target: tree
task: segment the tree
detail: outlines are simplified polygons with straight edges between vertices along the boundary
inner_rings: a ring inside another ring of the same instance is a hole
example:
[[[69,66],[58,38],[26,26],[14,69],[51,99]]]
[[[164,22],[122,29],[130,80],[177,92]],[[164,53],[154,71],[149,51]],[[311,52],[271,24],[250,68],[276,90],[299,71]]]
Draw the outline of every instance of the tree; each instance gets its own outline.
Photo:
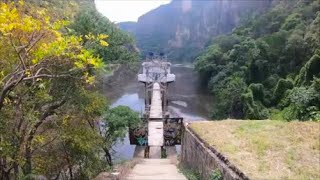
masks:
[[[207,49],[206,53],[201,56],[198,57],[195,66],[195,68],[199,73],[203,82],[203,83],[207,84],[212,76],[216,75],[218,73],[218,69],[217,66],[220,65],[224,64],[223,59],[221,50],[220,46],[216,45],[212,46],[211,46]]]
[[[43,11],[36,8],[26,11],[23,0],[18,3],[0,3],[0,49],[1,53],[0,58],[0,122],[1,126],[0,130],[1,134],[0,141],[0,165],[1,179],[10,179],[11,170],[14,170],[15,178],[19,177],[21,167],[25,175],[31,174],[35,169],[33,165],[34,157],[39,149],[43,148],[55,142],[56,138],[44,138],[43,134],[50,133],[56,134],[51,125],[65,117],[67,112],[58,114],[64,108],[71,108],[78,109],[77,104],[71,104],[78,95],[75,93],[93,83],[96,72],[104,66],[102,60],[94,56],[93,52],[85,49],[82,44],[84,39],[73,35],[67,36],[61,33],[63,27],[69,23],[61,20],[51,20],[49,16]],[[88,37],[87,41],[97,42],[102,46],[107,46],[106,35],[101,34]],[[91,112],[91,116],[87,119],[95,119],[99,114]],[[78,115],[84,115],[82,112]]]
[[[129,126],[131,128],[137,127],[140,124],[141,120],[139,117],[138,113],[134,112],[127,107],[125,106],[118,106],[118,107],[110,109],[105,115],[103,119],[104,125],[102,130],[101,131],[104,140],[104,144],[103,149],[105,153],[105,157],[110,166],[111,164],[112,166],[112,161],[110,153],[110,150],[114,144],[118,139],[123,140],[123,139],[128,131]]]
[[[106,48],[95,44],[91,44],[84,41],[86,47],[94,50],[95,54],[103,58],[105,63],[128,63],[133,62],[138,60],[138,56],[137,49],[134,44],[134,39],[127,33],[118,28],[116,24],[113,23],[108,19],[102,15],[93,8],[91,7],[83,6],[80,11],[75,17],[74,22],[70,24],[69,28],[73,30],[71,32],[79,36],[84,37],[89,34],[96,35],[104,33],[111,35],[107,42],[111,45]]]
[[[3,66],[3,70],[1,72],[2,77],[1,81],[0,106],[0,111],[3,106],[6,96],[17,86],[22,82],[29,81],[35,82],[44,78],[48,79],[53,78],[62,78],[71,77],[80,73],[81,76],[88,81],[93,81],[92,77],[87,73],[89,69],[96,68],[101,68],[103,64],[100,58],[95,58],[91,52],[83,49],[81,45],[82,39],[76,36],[62,37],[62,34],[58,31],[62,26],[68,23],[64,21],[60,21],[50,22],[50,18],[45,16],[44,12],[32,12],[28,15],[23,14],[23,3],[21,0],[20,9],[16,8],[13,3],[9,4],[1,3],[1,18],[0,31],[1,33],[2,47],[12,47],[8,49],[4,48],[8,52],[10,52],[11,56],[3,56]],[[106,45],[104,40],[101,40],[101,44]],[[59,67],[67,67],[64,69]],[[102,36],[104,39],[106,36]]]

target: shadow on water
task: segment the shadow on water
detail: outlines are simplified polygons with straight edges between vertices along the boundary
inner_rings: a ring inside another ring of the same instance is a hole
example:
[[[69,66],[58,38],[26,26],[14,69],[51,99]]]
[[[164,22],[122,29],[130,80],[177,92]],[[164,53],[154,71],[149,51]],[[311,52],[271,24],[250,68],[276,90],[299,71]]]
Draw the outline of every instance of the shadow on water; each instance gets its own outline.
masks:
[[[174,66],[170,69],[176,76],[176,81],[169,85],[168,91],[169,107],[170,117],[183,117],[185,122],[209,119],[208,116],[212,102],[212,97],[200,87],[199,77],[192,67],[178,66]],[[111,102],[111,107],[115,107],[121,105],[127,106],[137,112],[142,113],[144,109],[144,86],[137,81],[137,74],[133,72],[124,72],[126,68],[120,69],[115,74],[104,81],[104,91]],[[126,137],[123,142],[117,142],[113,149],[115,150],[113,157],[116,161],[127,160],[133,157],[135,146],[130,145],[128,137]]]

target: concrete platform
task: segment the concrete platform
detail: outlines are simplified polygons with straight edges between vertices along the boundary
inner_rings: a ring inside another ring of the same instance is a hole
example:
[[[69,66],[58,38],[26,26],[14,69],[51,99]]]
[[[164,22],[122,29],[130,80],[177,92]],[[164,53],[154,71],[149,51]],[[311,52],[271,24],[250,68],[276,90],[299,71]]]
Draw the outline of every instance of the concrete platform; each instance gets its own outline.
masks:
[[[150,146],[149,149],[149,158],[152,159],[160,159],[161,157],[161,147],[159,146]]]
[[[158,80],[162,83],[170,83],[175,81],[175,75],[173,74],[167,74],[169,75],[160,77],[160,80]],[[153,80],[153,78],[151,77],[149,77],[145,74],[139,74],[138,77],[138,81],[141,82],[152,82]]]
[[[145,156],[145,152],[146,146],[137,146],[135,147],[134,156],[132,157],[137,158],[144,158]]]
[[[164,141],[163,138],[163,122],[149,121],[148,124],[148,145],[151,146],[156,146],[160,147],[163,146]],[[154,83],[153,86],[153,90],[151,106],[150,111],[150,118],[162,118],[162,108],[161,89],[159,83]]]
[[[176,166],[172,164],[171,163],[169,159],[143,159],[141,163],[137,164],[132,170],[127,177],[126,180],[187,180],[185,176],[179,172]]]
[[[163,146],[164,142],[163,135],[163,122],[154,122],[150,121],[149,123],[148,121],[148,145],[151,146]]]
[[[139,74],[138,77],[138,81],[146,83],[147,82],[153,82],[157,79],[158,82],[165,83],[170,83],[175,81],[175,75],[173,74],[171,74],[171,63],[162,61],[163,60],[157,61],[158,60],[154,60],[150,62],[144,62],[142,65],[142,74]],[[157,74],[157,78],[153,75]]]
[[[154,83],[153,86],[153,90],[151,102],[150,113],[150,118],[162,118],[162,104],[161,93],[161,89],[159,83]]]

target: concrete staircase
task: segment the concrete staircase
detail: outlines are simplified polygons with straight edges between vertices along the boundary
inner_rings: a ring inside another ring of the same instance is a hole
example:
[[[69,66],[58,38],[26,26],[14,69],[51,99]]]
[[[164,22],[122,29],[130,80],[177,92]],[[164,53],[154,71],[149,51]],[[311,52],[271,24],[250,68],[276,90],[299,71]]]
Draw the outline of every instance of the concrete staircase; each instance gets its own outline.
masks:
[[[172,164],[170,159],[143,159],[141,162],[134,166],[134,167],[129,174],[126,179],[127,180],[187,180],[185,176],[179,172],[176,166],[177,165]]]

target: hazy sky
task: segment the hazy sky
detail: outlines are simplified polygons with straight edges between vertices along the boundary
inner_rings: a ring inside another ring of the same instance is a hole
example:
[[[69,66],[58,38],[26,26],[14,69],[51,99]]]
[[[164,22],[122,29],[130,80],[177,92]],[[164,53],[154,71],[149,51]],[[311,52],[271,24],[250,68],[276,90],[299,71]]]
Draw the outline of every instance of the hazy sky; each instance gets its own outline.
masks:
[[[169,0],[95,0],[96,6],[99,12],[100,12],[107,17],[112,21],[116,22],[131,21],[137,21],[139,17],[149,11],[158,7],[163,4],[167,4],[171,1]]]

